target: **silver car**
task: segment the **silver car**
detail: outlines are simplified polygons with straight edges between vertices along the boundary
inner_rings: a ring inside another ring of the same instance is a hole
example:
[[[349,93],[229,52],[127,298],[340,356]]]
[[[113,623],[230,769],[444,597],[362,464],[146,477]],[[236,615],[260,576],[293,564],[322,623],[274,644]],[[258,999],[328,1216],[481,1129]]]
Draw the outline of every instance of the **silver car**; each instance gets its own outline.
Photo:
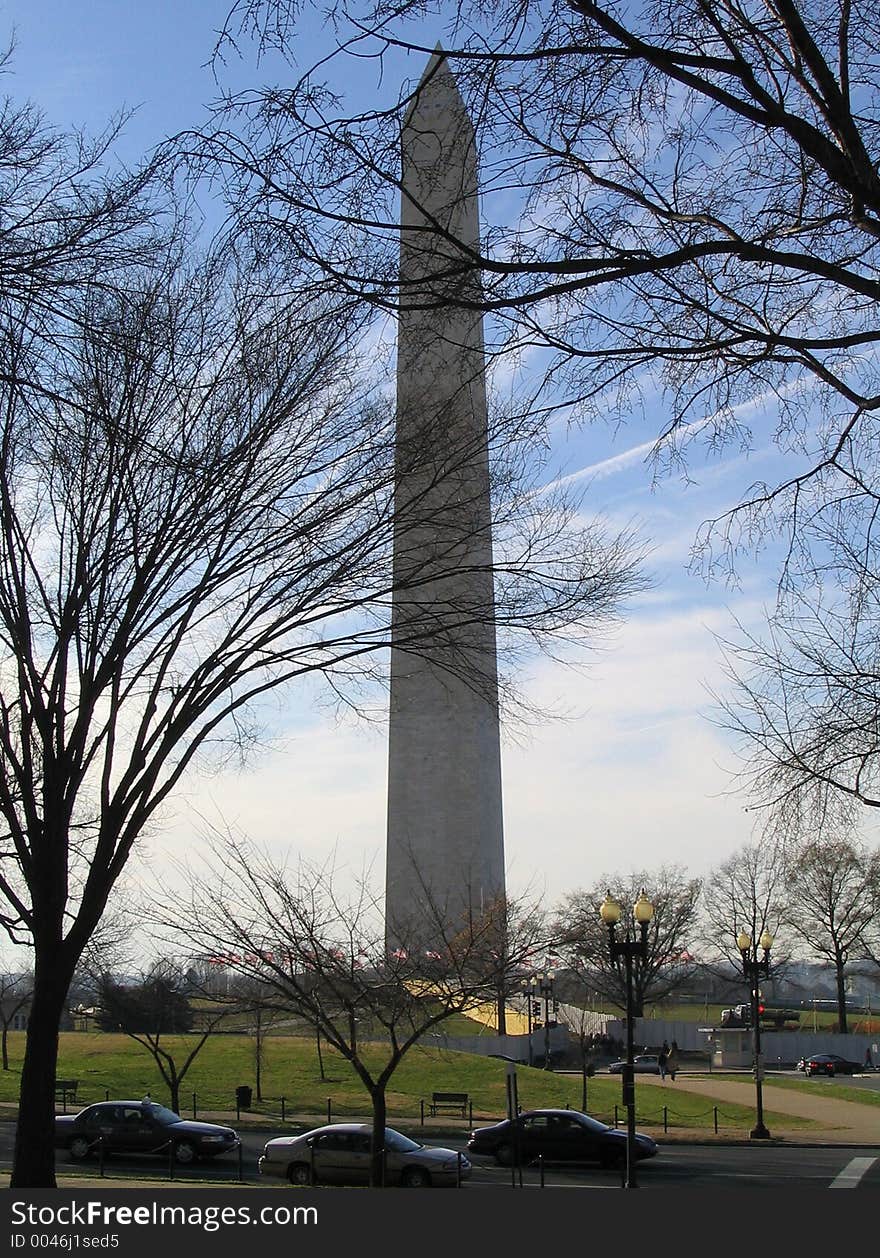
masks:
[[[648,1054],[639,1054],[634,1056],[633,1063],[634,1073],[661,1074],[658,1055]],[[627,1062],[621,1060],[611,1064],[608,1068],[610,1073],[622,1073]]]
[[[314,1183],[369,1184],[371,1159],[371,1126],[367,1124],[332,1124],[295,1136],[277,1137],[267,1142],[259,1162],[261,1175],[283,1178],[295,1185],[308,1185]],[[471,1164],[466,1155],[450,1149],[423,1145],[392,1129],[385,1128],[385,1176],[387,1184],[408,1187],[454,1186],[471,1175]]]

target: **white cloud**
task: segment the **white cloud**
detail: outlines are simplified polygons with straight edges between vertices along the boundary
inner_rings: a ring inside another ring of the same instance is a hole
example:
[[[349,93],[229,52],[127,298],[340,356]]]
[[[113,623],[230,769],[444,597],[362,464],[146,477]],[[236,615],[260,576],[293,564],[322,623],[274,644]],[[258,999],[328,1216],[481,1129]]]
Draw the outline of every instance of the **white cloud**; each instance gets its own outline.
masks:
[[[589,675],[568,674],[564,702],[581,714],[567,723],[547,726],[535,732],[529,746],[504,749],[506,839],[508,857],[515,869],[542,868],[552,897],[593,882],[604,872],[680,861],[697,877],[749,838],[751,822],[743,811],[744,800],[731,795],[734,755],[721,734],[706,718],[711,704],[706,685],[722,686],[718,654],[711,631],[728,627],[722,610],[711,607],[687,613],[678,606],[630,621],[623,629],[616,649],[601,657]],[[539,699],[559,700],[560,676],[548,668],[532,687]],[[759,610],[757,604],[740,610],[745,615]]]
[[[671,591],[663,598],[649,596],[585,674],[542,660],[525,685],[529,698],[546,709],[565,709],[571,719],[534,726],[525,745],[506,741],[503,754],[506,849],[512,889],[536,883],[554,900],[569,889],[590,884],[605,871],[676,861],[699,876],[749,837],[750,825],[741,800],[729,797],[732,752],[704,715],[711,703],[705,684],[722,685],[714,633],[730,627],[726,611],[710,602],[689,608]],[[329,717],[310,722],[248,770],[207,779],[192,777],[153,849],[186,852],[202,825],[199,815],[245,833],[279,855],[288,850],[319,862],[335,850],[337,864],[353,879],[372,864],[374,884],[382,884],[385,839],[387,747],[384,727],[335,722]],[[743,619],[758,618],[760,603],[752,601],[737,608]]]

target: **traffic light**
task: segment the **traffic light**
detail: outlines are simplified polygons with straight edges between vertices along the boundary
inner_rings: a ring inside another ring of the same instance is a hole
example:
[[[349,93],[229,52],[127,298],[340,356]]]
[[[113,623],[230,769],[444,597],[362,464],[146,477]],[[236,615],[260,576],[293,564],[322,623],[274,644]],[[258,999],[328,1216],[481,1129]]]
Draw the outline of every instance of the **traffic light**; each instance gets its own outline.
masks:
[[[532,1004],[532,1015],[534,1019],[539,1019],[541,1015],[541,1006],[540,1001],[536,1000]]]
[[[757,1009],[758,1017],[764,1016],[765,1011],[765,1006],[762,1000],[758,1000]]]

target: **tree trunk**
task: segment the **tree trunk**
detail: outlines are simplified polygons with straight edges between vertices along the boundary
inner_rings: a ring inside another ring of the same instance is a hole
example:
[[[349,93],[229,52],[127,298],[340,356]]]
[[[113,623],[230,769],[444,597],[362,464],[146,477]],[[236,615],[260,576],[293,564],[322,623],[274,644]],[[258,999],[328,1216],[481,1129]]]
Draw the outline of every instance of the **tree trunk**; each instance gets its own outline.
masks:
[[[506,1022],[506,1013],[505,990],[503,984],[499,988],[497,998],[497,1035],[503,1036],[507,1034]]]
[[[262,1022],[262,1012],[258,1007],[255,1014],[255,1077],[256,1097],[259,1102],[263,1100],[261,1087],[262,1065],[264,1046]]]
[[[180,1092],[180,1081],[174,1071],[168,1082],[171,1100],[170,1107],[175,1113],[180,1114],[179,1098]]]
[[[316,1027],[316,1034],[317,1054],[320,1074],[320,1078],[323,1082],[325,1079],[325,1075],[321,1045],[321,1032],[319,1027]]]
[[[844,963],[842,959],[838,959],[836,963],[836,977],[838,1012],[838,1028],[841,1034],[848,1034],[845,986]]]
[[[9,1071],[8,1046],[8,1024],[4,1023],[2,1031],[2,1067],[3,1071]]]
[[[385,1159],[384,1155],[386,1116],[386,1097],[384,1087],[380,1090],[371,1091],[371,1097],[373,1109],[373,1118],[371,1148],[371,1170],[370,1183],[371,1187],[384,1187],[384,1167]]]
[[[55,1084],[57,1071],[58,1031],[66,1000],[70,976],[59,968],[55,955],[45,956],[48,949],[37,944],[35,948],[35,973],[19,1097],[19,1117],[16,1132],[11,1188],[52,1188],[56,1187],[54,1150]]]

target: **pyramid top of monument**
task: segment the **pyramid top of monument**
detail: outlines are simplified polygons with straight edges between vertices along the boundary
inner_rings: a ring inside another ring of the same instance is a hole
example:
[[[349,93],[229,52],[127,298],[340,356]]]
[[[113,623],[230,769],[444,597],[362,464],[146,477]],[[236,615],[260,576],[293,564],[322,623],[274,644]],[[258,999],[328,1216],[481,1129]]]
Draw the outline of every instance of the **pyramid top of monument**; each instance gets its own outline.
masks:
[[[470,121],[467,110],[458,88],[455,77],[449,65],[446,52],[439,41],[429,58],[418,84],[407,106],[402,125],[406,128],[414,114],[429,97],[435,98],[438,91],[445,92],[448,98],[448,104]],[[436,100],[432,100],[432,104],[436,106]]]

